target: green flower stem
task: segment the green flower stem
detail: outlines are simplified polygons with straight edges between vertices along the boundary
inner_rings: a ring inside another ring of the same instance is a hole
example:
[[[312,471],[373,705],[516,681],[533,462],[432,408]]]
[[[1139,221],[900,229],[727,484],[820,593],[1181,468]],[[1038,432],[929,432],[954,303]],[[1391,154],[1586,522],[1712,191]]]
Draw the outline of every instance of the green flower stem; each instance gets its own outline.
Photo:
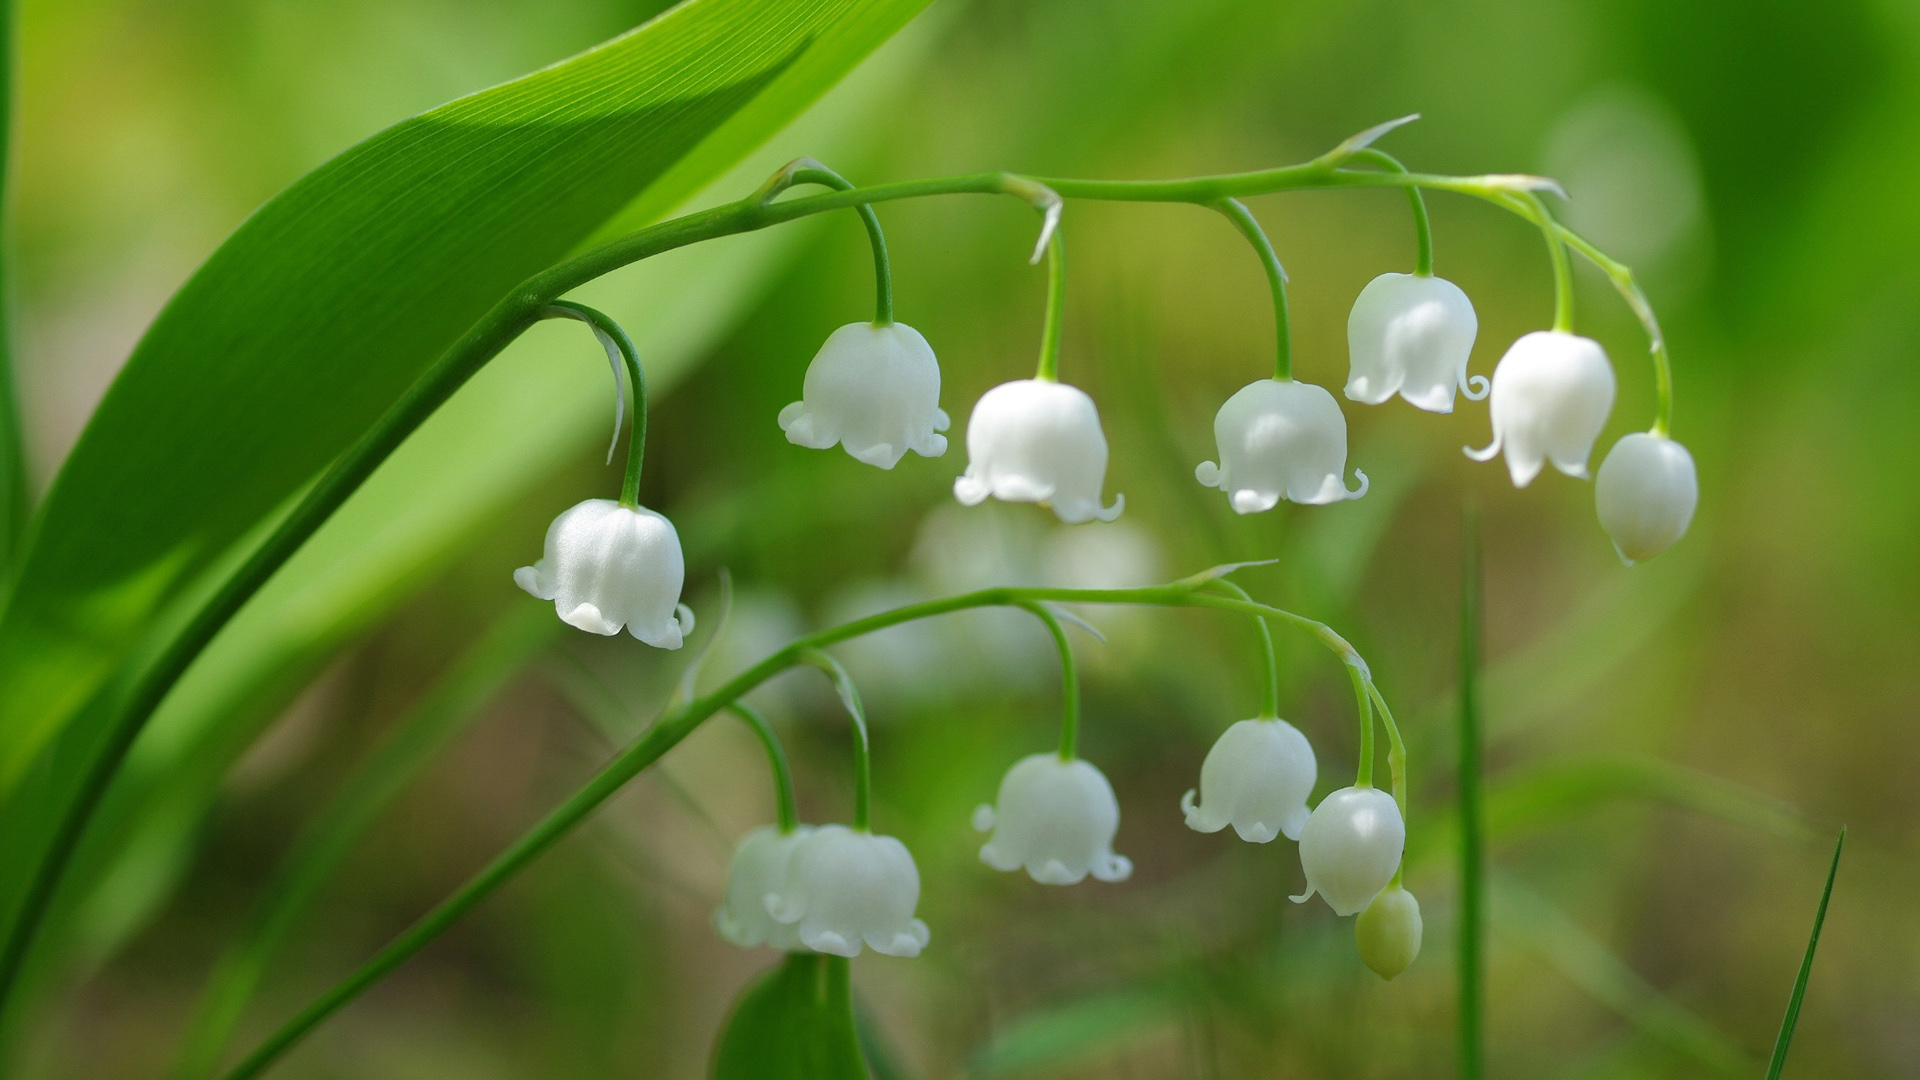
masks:
[[[1258,633],[1262,655],[1264,680],[1260,719],[1277,719],[1279,715],[1279,670],[1271,630],[1265,618],[1257,617],[1252,620]],[[1241,600],[1251,602],[1251,596],[1241,587],[1232,581],[1222,578],[1213,583],[1216,587]]]
[[[1542,230],[1552,268],[1555,287],[1555,303],[1552,329],[1558,332],[1569,333],[1573,330],[1573,285],[1566,244],[1561,235],[1560,227],[1537,194],[1528,191],[1524,198],[1531,204],[1534,214],[1533,219]]]
[[[1261,261],[1269,283],[1274,311],[1276,340],[1275,379],[1281,381],[1291,380],[1291,344],[1285,272],[1268,238],[1252,213],[1238,199],[1226,198],[1212,205],[1225,215],[1252,245]]]
[[[600,770],[585,785],[491,863],[334,988],[296,1015],[229,1072],[224,1080],[247,1080],[260,1074],[313,1029],[407,960],[575,828],[629,781],[697,729],[705,720],[774,676],[807,659],[807,654],[846,640],[911,621],[968,609],[1043,601],[1209,608],[1281,621],[1300,628],[1337,654],[1350,670],[1365,671],[1365,664],[1341,636],[1317,621],[1267,605],[1197,592],[1216,577],[1203,574],[1165,585],[1123,590],[1092,590],[1005,587],[982,590],[887,611],[799,638],[714,690],[669,712]]]
[[[1456,960],[1459,1075],[1462,1080],[1481,1080],[1483,1073],[1484,930],[1486,903],[1483,855],[1485,816],[1482,806],[1482,742],[1478,694],[1481,638],[1481,556],[1478,513],[1470,506],[1463,515],[1458,686],[1458,752],[1456,805],[1459,825],[1459,871]]]
[[[768,758],[776,801],[777,817],[780,832],[790,835],[798,826],[799,820],[789,760],[780,741],[769,720],[755,708],[736,700],[725,707],[746,723],[760,740]]]
[[[1042,334],[1041,348],[1035,378],[1050,382],[1057,381],[1058,360],[1063,333],[1066,267],[1063,241],[1058,228],[1052,228],[1046,238],[1048,265],[1048,288]]]
[[[1374,767],[1375,748],[1374,721],[1371,700],[1368,690],[1368,677],[1362,668],[1350,665],[1348,672],[1356,694],[1360,731],[1358,761],[1355,783],[1355,787],[1371,787]]]
[[[1058,652],[1062,674],[1062,716],[1058,752],[1061,761],[1072,761],[1077,755],[1077,740],[1080,718],[1080,696],[1076,660],[1064,626],[1058,616],[1044,604],[1036,602],[1023,602],[1016,605],[1035,615],[1045,626],[1052,637]]]
[[[1416,236],[1416,260],[1415,275],[1429,278],[1433,273],[1433,245],[1430,221],[1423,196],[1418,186],[1410,185],[1406,187]],[[1352,154],[1353,159],[1373,161],[1399,174],[1405,174],[1410,171],[1395,157],[1379,149],[1367,148]]]
[[[631,390],[633,417],[628,456],[619,503],[630,510],[637,507],[646,437],[649,406],[646,382],[636,348],[623,328],[609,316],[597,310],[572,301],[556,300],[543,310],[542,317],[573,318],[589,324],[617,364],[624,364]],[[620,392],[616,368],[616,395]]]
[[[841,664],[828,654],[816,648],[807,648],[798,653],[799,660],[817,667],[827,674],[849,715],[852,729],[855,764],[855,798],[852,824],[856,830],[867,831],[870,827],[871,803],[871,756],[869,732],[862,702],[854,682]]]
[[[799,197],[769,204],[755,196],[653,225],[590,250],[523,281],[446,350],[354,445],[346,449],[155,657],[133,661],[86,706],[110,717],[73,801],[69,803],[38,866],[22,871],[30,878],[8,938],[0,952],[0,1006],[4,1004],[76,844],[136,736],[161,701],[221,628],[408,437],[476,372],[536,321],[541,310],[573,289],[633,262],[695,243],[758,230],[819,213],[907,198],[949,194],[1011,195],[1052,216],[1063,197],[1122,201],[1212,203],[1224,198],[1313,189],[1414,186],[1478,197],[1528,217],[1514,206],[1513,196],[1540,184],[1534,177],[1458,176],[1340,169],[1337,152],[1303,164],[1274,169],[1172,181],[1048,180],[998,172],[923,179]]]
[[[1589,241],[1563,226],[1555,225],[1565,243],[1585,257],[1606,275],[1641,323],[1649,339],[1649,348],[1654,366],[1656,394],[1656,417],[1650,433],[1664,437],[1670,434],[1673,408],[1673,379],[1667,346],[1654,309],[1637,282],[1630,268],[1607,256]]]
[[[1407,762],[1406,747],[1391,711],[1377,685],[1369,679],[1367,683],[1368,695],[1386,730],[1389,742],[1387,758],[1392,782],[1392,793],[1402,818],[1403,825],[1409,825],[1407,798]],[[1402,881],[1404,862],[1396,868],[1390,887],[1399,886]]]
[[[884,234],[871,204],[861,203],[855,206],[867,230],[874,263],[876,298],[875,324],[883,326],[893,323],[894,317],[890,262]],[[830,168],[812,158],[801,158],[783,168],[755,195],[763,205],[792,186],[799,184],[814,184],[842,191],[855,190],[855,185]]]

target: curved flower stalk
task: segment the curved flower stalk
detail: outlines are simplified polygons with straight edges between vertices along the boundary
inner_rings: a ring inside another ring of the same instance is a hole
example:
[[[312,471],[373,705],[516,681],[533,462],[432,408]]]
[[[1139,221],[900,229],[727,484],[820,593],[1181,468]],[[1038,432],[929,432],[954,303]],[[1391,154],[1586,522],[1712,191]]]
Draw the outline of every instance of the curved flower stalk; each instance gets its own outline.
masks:
[[[547,531],[543,557],[533,565],[515,570],[514,582],[536,598],[553,601],[559,617],[570,625],[595,634],[614,636],[624,628],[636,639],[662,649],[678,649],[695,624],[692,610],[679,602],[684,578],[684,562],[677,533],[668,519],[646,508],[625,506],[607,499],[590,499],[558,516]]]
[[[1395,877],[1406,838],[1403,819],[1392,795],[1371,786],[1352,786],[1327,794],[1310,816],[1300,836],[1300,855],[1308,886],[1305,892],[1290,899],[1301,904],[1318,892],[1339,916],[1359,913]]]
[[[1595,494],[1598,517],[1624,562],[1628,565],[1654,557],[1679,540],[1688,529],[1698,500],[1698,482],[1694,462],[1685,447],[1662,434],[1634,433],[1621,437],[1604,460],[1596,477]]]
[[[1356,947],[1364,963],[1383,979],[1391,980],[1404,971],[1418,956],[1422,944],[1423,924],[1418,900],[1400,885],[1393,884],[1379,892],[1357,918],[1355,925]]]
[[[1203,833],[1214,833],[1231,824],[1242,841],[1266,843],[1281,835],[1298,841],[1310,817],[1306,801],[1317,779],[1317,766],[1311,745],[1299,730],[1281,718],[1265,717],[1236,722],[1216,741],[1203,762],[1196,804],[1195,791],[1189,790],[1180,801],[1188,827]]]
[[[1067,885],[1078,883],[1089,875],[1102,882],[1124,882],[1132,873],[1132,862],[1111,850],[1119,823],[1119,807],[1112,787],[1098,768],[1084,760],[1044,751],[1019,760],[1004,776],[994,805],[981,804],[972,816],[974,829],[993,834],[980,851],[981,861],[1001,872],[1025,869],[1033,880],[1042,884]]]
[[[1348,454],[1345,418],[1331,394],[1319,386],[1290,380],[1264,379],[1241,388],[1221,407],[1213,424],[1221,461],[1205,461],[1195,468],[1196,479],[1204,485],[1225,490],[1236,513],[1249,514],[1273,509],[1283,498],[1302,504],[1324,504],[1363,497],[1370,485],[1365,473],[1355,469],[1358,487],[1347,490],[1342,479]]]
[[[783,407],[777,420],[791,443],[822,450],[840,443],[855,460],[891,470],[908,450],[925,457],[941,457],[947,448],[948,415],[938,407],[941,373],[932,349],[919,332],[902,323],[852,323],[832,332],[807,369],[802,400]]]
[[[1594,340],[1558,330],[1531,332],[1516,341],[1497,364],[1492,380],[1490,409],[1493,438],[1487,448],[1465,451],[1476,461],[1487,461],[1504,451],[1514,486],[1523,488],[1532,482],[1548,459],[1564,474],[1585,479],[1592,447],[1605,424],[1615,397],[1615,375],[1602,347]]]
[[[1450,281],[1429,275],[1384,273],[1367,284],[1356,299],[1348,320],[1350,374],[1344,391],[1347,398],[1370,405],[1381,404],[1396,394],[1419,409],[1445,414],[1453,411],[1456,389],[1473,401],[1485,396],[1488,380],[1476,376],[1477,386],[1468,378],[1467,367],[1477,330],[1477,316],[1467,295]]]
[[[1069,524],[1116,520],[1124,510],[1124,496],[1117,495],[1111,505],[1101,506],[1108,450],[1093,399],[1076,387],[1039,378],[1003,383],[984,394],[969,417],[967,436],[969,460],[965,473],[954,481],[954,495],[963,505],[977,505],[990,496],[1008,502],[1032,502],[1051,507],[1062,522]]]
[[[1062,668],[1062,724],[1058,752],[1033,754],[1016,763],[1004,776],[994,805],[979,805],[972,818],[975,830],[993,833],[979,853],[984,863],[1003,872],[1024,868],[1037,883],[1061,885],[1076,884],[1090,874],[1102,882],[1120,882],[1131,876],[1132,862],[1111,850],[1119,822],[1119,806],[1111,785],[1097,767],[1076,757],[1079,708],[1077,665],[1061,618],[1043,603],[1025,602],[1018,604],[1039,618],[1054,640]]]
[[[931,939],[927,924],[914,916],[920,889],[918,870],[910,853],[898,839],[832,823],[815,828],[795,843],[782,885],[765,899],[766,911],[776,923],[788,925],[801,945],[814,951],[850,957],[859,955],[864,945],[886,955],[916,957]]]

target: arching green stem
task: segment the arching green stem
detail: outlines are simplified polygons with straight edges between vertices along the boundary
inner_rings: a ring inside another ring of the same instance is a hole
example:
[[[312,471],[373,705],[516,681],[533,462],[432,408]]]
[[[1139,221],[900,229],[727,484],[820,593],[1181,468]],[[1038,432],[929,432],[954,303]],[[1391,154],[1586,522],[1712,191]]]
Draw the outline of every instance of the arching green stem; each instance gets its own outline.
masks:
[[[1285,381],[1291,379],[1291,354],[1290,323],[1286,290],[1286,274],[1268,238],[1252,213],[1238,199],[1226,198],[1211,204],[1227,217],[1252,245],[1261,261],[1269,282],[1274,311],[1276,343],[1275,380]]]
[[[1566,245],[1562,237],[1560,228],[1543,201],[1535,192],[1523,192],[1524,199],[1531,204],[1544,237],[1553,272],[1555,288],[1555,305],[1553,327],[1555,331],[1567,333],[1573,330],[1573,285]]]
[[[1063,333],[1066,274],[1064,247],[1061,230],[1056,227],[1047,235],[1048,285],[1040,354],[1035,377],[1049,382],[1057,381],[1058,362]]]
[[[1063,623],[1054,612],[1041,602],[1020,602],[1018,606],[1032,613],[1046,626],[1056,645],[1062,670],[1062,717],[1058,753],[1062,761],[1071,761],[1077,756],[1077,739],[1080,717],[1080,696],[1076,660]]]
[[[855,799],[852,824],[855,829],[865,831],[870,827],[871,801],[871,758],[869,734],[862,702],[855,685],[842,665],[828,654],[817,649],[806,649],[799,653],[799,659],[818,668],[827,674],[850,717],[855,759]]]
[[[1393,796],[1398,807],[1404,824],[1408,823],[1407,788],[1408,784],[1406,747],[1391,711],[1378,688],[1369,677],[1367,681],[1368,694],[1385,727],[1389,739],[1388,761],[1391,777]],[[1400,885],[1405,861],[1396,869],[1392,885]]]
[[[1637,282],[1630,268],[1606,255],[1589,241],[1562,225],[1555,225],[1565,243],[1585,257],[1605,274],[1641,323],[1648,336],[1650,354],[1653,361],[1656,395],[1656,415],[1650,433],[1663,437],[1670,435],[1673,410],[1673,378],[1667,346],[1654,309]]]
[[[1349,663],[1348,672],[1356,694],[1360,731],[1358,758],[1355,787],[1371,787],[1375,752],[1373,715],[1368,687],[1369,679],[1362,666]]]
[[[1409,185],[1405,189],[1408,195],[1416,237],[1416,260],[1415,275],[1423,277],[1433,276],[1433,245],[1430,222],[1423,195],[1419,186]],[[1399,174],[1405,175],[1410,172],[1397,158],[1383,151],[1373,148],[1365,148],[1353,154],[1352,158],[1376,162]]]
[[[1253,622],[1257,629],[1262,653],[1264,680],[1261,719],[1277,719],[1279,715],[1279,671],[1271,630],[1264,617],[1254,616]],[[1214,583],[1216,587],[1244,601],[1252,602],[1250,595],[1236,583],[1223,578]]]
[[[868,234],[874,264],[876,299],[874,324],[889,325],[894,319],[890,264],[885,237],[875,211],[870,203],[860,203],[855,205]],[[858,190],[852,183],[822,163],[810,158],[802,158],[791,163],[770,179],[756,196],[763,205],[787,189],[797,184],[815,184],[843,191]]]
[[[573,301],[555,300],[541,312],[542,317],[575,319],[587,323],[605,348],[615,368],[616,399],[621,392],[619,370],[624,365],[632,397],[633,424],[619,504],[630,509],[637,507],[648,419],[648,400],[645,377],[634,344],[621,326],[605,313]],[[618,437],[619,418],[616,412],[615,441]]]
[[[759,738],[768,757],[776,800],[779,830],[783,833],[791,833],[797,828],[799,821],[789,762],[777,734],[766,717],[756,709],[737,700],[727,704],[727,709],[744,721]]]

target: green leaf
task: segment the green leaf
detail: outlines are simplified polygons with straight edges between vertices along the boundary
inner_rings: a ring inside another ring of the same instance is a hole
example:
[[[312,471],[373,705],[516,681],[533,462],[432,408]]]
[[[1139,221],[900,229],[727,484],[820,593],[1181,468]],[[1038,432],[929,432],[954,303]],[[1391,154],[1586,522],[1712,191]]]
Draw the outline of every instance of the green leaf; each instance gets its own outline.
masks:
[[[17,20],[12,0],[0,0],[0,606],[4,603],[27,514],[30,496],[25,463],[24,443],[13,371],[12,324],[12,228],[11,168],[14,73],[14,33]]]
[[[192,278],[149,330],[74,450],[39,515],[19,583],[0,622],[0,838],[10,855],[0,873],[0,905],[10,937],[45,853],[71,840],[72,808],[93,797],[89,779],[121,752],[115,700],[313,477],[373,423],[462,331],[524,278],[557,260],[651,197],[671,206],[800,110],[915,12],[925,0],[692,0],[636,31],[571,60],[400,124],[326,164],[263,207]]]
[[[1457,701],[1457,804],[1459,899],[1456,934],[1457,1046],[1460,1076],[1465,1080],[1478,1080],[1484,1073],[1484,948],[1485,908],[1484,837],[1488,821],[1482,807],[1483,742],[1479,693],[1482,632],[1482,557],[1477,509],[1470,507],[1463,514]]]
[[[1815,954],[1835,882],[1846,835],[1846,830],[1843,826],[1836,841],[1829,869],[1806,950],[1791,993],[1789,1002],[1766,1073],[1766,1080],[1779,1080],[1793,1039],[1808,983]]]
[[[714,1080],[866,1080],[869,1076],[855,1026],[852,1007],[849,964],[845,958],[808,953],[793,953],[751,988],[740,1000],[716,1047],[713,1072]]]
[[[1180,1002],[1164,988],[1121,990],[1041,1011],[1017,1020],[972,1058],[971,1076],[994,1077],[1076,1065],[1124,1048],[1143,1037],[1159,1033],[1180,1020]]]

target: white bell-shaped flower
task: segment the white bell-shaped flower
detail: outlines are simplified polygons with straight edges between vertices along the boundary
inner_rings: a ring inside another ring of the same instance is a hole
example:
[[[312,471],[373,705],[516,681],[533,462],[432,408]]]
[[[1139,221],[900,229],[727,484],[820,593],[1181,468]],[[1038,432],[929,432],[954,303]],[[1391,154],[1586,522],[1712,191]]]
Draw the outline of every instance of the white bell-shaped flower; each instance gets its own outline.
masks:
[[[1685,447],[1665,436],[1648,433],[1632,433],[1621,438],[1608,453],[1597,474],[1595,495],[1599,520],[1627,564],[1654,557],[1678,540],[1688,530],[1698,499],[1698,484],[1694,462]]]
[[[1609,415],[1615,394],[1615,376],[1602,347],[1591,339],[1560,331],[1535,331],[1519,338],[1499,361],[1492,378],[1490,409],[1493,440],[1484,450],[1466,450],[1474,460],[1487,461],[1504,450],[1514,486],[1525,487],[1538,475],[1547,459],[1566,475],[1585,478],[1591,449]]]
[[[1201,771],[1198,806],[1191,790],[1180,800],[1187,826],[1199,832],[1214,833],[1231,824],[1242,840],[1265,844],[1280,834],[1297,841],[1310,815],[1306,802],[1317,779],[1315,753],[1304,735],[1285,720],[1266,718],[1236,722],[1218,739],[1205,758]]]
[[[980,852],[981,861],[1002,872],[1024,868],[1037,883],[1062,885],[1075,884],[1090,874],[1101,882],[1120,882],[1132,875],[1131,861],[1111,851],[1119,820],[1119,809],[1113,789],[1099,769],[1082,759],[1063,760],[1056,752],[1029,755],[1011,767],[1002,780],[995,805],[980,805],[973,815],[974,828],[993,833]]]
[[[1417,899],[1403,887],[1391,886],[1380,891],[1357,918],[1355,928],[1357,950],[1364,963],[1383,979],[1391,980],[1404,971],[1418,955],[1422,944],[1423,924]]]
[[[1346,419],[1331,394],[1317,385],[1288,380],[1265,379],[1247,385],[1232,395],[1217,413],[1214,424],[1220,462],[1202,462],[1194,472],[1200,483],[1227,491],[1234,510],[1242,515],[1270,510],[1283,498],[1299,503],[1322,504],[1362,497],[1369,486],[1365,473],[1355,470],[1359,488],[1346,490],[1343,479],[1347,453]]]
[[[543,556],[535,565],[515,570],[514,582],[538,599],[553,601],[562,621],[593,634],[615,635],[624,627],[634,638],[658,648],[678,649],[695,624],[691,610],[679,603],[684,577],[682,549],[674,526],[664,516],[642,507],[627,508],[612,500],[592,499],[578,504],[559,515],[546,533]]]
[[[890,470],[909,449],[925,457],[939,457],[946,451],[949,416],[939,408],[940,372],[933,350],[919,332],[904,324],[863,322],[844,325],[830,335],[810,364],[804,378],[802,401],[791,403],[780,412],[777,421],[791,442],[808,448],[827,449],[839,442],[857,460]]]
[[[1440,413],[1452,412],[1456,389],[1473,396],[1466,369],[1477,332],[1477,316],[1466,294],[1453,283],[1436,277],[1386,272],[1372,280],[1358,295],[1349,317],[1350,376],[1344,391],[1350,400],[1379,405],[1397,393],[1419,409]]]
[[[793,852],[801,841],[814,830],[806,825],[786,834],[774,826],[763,826],[748,833],[738,844],[730,861],[722,905],[713,913],[713,924],[722,938],[743,948],[764,945],[793,952],[802,948],[796,925],[775,920],[768,911],[767,898],[776,894],[785,883]]]
[[[1404,822],[1392,795],[1374,787],[1347,787],[1328,794],[1311,814],[1301,834],[1299,851],[1308,886],[1305,893],[1290,898],[1303,903],[1318,891],[1338,915],[1345,916],[1361,911],[1391,880],[1399,864],[1405,840]]]
[[[955,497],[964,505],[977,505],[989,496],[1011,502],[1032,502],[1050,506],[1064,523],[1079,524],[1093,520],[1112,521],[1122,513],[1125,498],[1118,495],[1110,507],[1100,505],[1109,452],[1094,401],[1076,387],[1044,379],[1027,379],[1000,384],[983,395],[974,408],[967,427],[968,466],[954,484]]]
[[[898,839],[836,825],[817,826],[794,847],[782,887],[765,898],[766,911],[779,923],[793,925],[801,945],[813,951],[849,957],[859,955],[864,945],[886,955],[916,957],[929,941],[929,927],[914,915],[921,883],[911,854]]]

